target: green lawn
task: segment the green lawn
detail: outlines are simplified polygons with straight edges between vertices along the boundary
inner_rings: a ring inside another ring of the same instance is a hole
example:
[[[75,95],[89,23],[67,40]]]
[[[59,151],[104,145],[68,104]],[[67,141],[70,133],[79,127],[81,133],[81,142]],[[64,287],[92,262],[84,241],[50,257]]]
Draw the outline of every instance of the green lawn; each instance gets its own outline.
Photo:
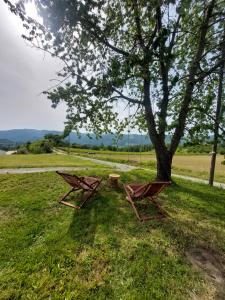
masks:
[[[0,249],[0,299],[154,299],[170,300],[195,299],[212,299],[219,295],[223,300],[222,291],[218,290],[212,280],[205,278],[203,274],[192,268],[185,255],[190,247],[201,247],[208,249],[222,261],[225,262],[225,194],[223,190],[176,179],[176,184],[166,190],[161,198],[164,207],[171,216],[167,220],[139,223],[125,198],[123,190],[114,191],[104,180],[100,193],[79,212],[72,209],[58,204],[56,199],[69,189],[61,178],[54,173],[39,173],[26,175],[0,175],[0,230],[1,234]],[[149,172],[137,170],[121,174],[122,181],[145,181],[150,179]],[[103,175],[100,170],[96,170],[94,174]],[[82,174],[93,174],[90,170]],[[104,171],[104,179],[109,174]]]
[[[154,152],[145,152],[141,153],[129,152],[118,152],[97,150],[77,149],[71,149],[71,153],[75,153],[82,156],[95,158],[103,160],[123,163],[130,164],[146,168],[156,169],[156,160]],[[177,153],[174,157],[173,161],[172,172],[176,174],[191,176],[201,178],[207,180],[209,176],[210,161],[211,157],[209,155],[195,154],[181,154]],[[217,155],[215,174],[215,181],[225,183],[225,165],[221,164],[224,159],[224,155]],[[89,153],[96,153],[94,154],[87,154]]]
[[[0,156],[0,169],[5,168],[19,168],[42,167],[96,167],[96,164],[89,161],[85,161],[84,159],[80,159],[76,157],[67,155],[53,154],[29,154],[27,155],[22,154],[18,155],[5,155]]]

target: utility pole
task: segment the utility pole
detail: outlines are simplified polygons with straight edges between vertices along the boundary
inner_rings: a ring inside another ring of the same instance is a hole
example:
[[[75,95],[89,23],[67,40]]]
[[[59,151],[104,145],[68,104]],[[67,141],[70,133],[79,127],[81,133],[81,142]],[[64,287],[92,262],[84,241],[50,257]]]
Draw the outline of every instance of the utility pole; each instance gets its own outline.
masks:
[[[217,149],[219,133],[219,126],[221,113],[221,109],[223,96],[223,83],[225,67],[225,27],[224,25],[223,43],[222,41],[221,48],[221,56],[222,62],[219,71],[219,81],[217,99],[217,103],[215,120],[214,127],[214,137],[212,150],[211,161],[210,170],[209,181],[209,185],[213,186],[215,169],[216,157],[217,153]]]

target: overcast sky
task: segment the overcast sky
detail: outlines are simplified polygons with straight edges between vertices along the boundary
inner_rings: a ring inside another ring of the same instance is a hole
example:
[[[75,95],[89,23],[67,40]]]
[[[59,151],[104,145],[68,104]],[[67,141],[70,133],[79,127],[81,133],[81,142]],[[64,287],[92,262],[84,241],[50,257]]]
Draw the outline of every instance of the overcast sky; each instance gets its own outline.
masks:
[[[64,128],[65,114],[65,106],[62,104],[56,109],[51,108],[51,102],[44,95],[40,95],[40,92],[55,84],[50,80],[56,78],[55,72],[60,69],[60,62],[48,56],[44,56],[42,52],[32,48],[21,38],[21,33],[24,31],[20,20],[10,12],[4,2],[0,0],[0,130],[19,128],[50,129],[62,130]],[[30,14],[34,13],[32,7],[30,7]]]

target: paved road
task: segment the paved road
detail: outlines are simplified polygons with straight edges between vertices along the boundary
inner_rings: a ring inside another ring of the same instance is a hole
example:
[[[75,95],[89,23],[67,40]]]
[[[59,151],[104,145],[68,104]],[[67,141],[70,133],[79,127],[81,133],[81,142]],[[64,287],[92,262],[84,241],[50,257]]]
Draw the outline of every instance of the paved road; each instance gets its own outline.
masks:
[[[138,168],[136,167],[131,165],[123,164],[115,162],[108,161],[92,158],[81,156],[73,154],[69,154],[71,155],[80,159],[82,159],[86,161],[90,161],[101,165],[101,164],[106,166],[106,165],[117,169],[121,171],[130,171]],[[54,149],[54,152],[61,155],[68,155],[68,153],[67,153],[64,151],[56,149]]]
[[[0,174],[17,174],[36,173],[43,172],[62,171],[82,170],[86,170],[93,169],[90,167],[42,167],[40,168],[18,168],[4,169],[0,169]],[[136,167],[128,165],[117,163],[99,160],[97,159],[88,158],[80,156],[72,155],[75,157],[77,157],[86,161],[90,161],[100,165],[107,166],[109,166],[120,171],[124,172],[132,170],[136,168]],[[59,153],[61,154],[68,155],[64,153],[63,153]]]
[[[130,165],[118,163],[114,162],[106,161],[98,159],[85,157],[73,155],[74,156],[80,159],[87,160],[95,163],[98,164],[106,165],[117,169],[121,171],[125,171],[123,172],[130,171],[136,169],[137,169],[137,167]]]
[[[80,170],[87,170],[90,168],[80,167],[44,167],[42,168],[23,168],[5,169],[0,169],[0,174],[21,174],[34,173],[45,172],[60,171]]]
[[[199,183],[206,184],[206,185],[208,184],[208,180],[201,179],[199,178],[193,177],[182,175],[176,174],[172,174],[173,177],[181,178],[187,180]],[[224,189],[225,189],[225,185],[224,183],[214,182],[214,186],[217,187]]]

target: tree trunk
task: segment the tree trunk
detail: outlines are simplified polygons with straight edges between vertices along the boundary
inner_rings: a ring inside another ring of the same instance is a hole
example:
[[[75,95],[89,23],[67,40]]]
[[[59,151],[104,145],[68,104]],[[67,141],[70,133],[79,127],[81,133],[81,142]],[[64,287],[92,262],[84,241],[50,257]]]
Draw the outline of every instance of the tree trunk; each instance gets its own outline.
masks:
[[[171,179],[171,174],[172,156],[171,152],[166,147],[164,139],[158,134],[156,130],[156,126],[154,116],[152,110],[150,99],[150,80],[149,80],[144,79],[144,93],[145,113],[145,117],[147,124],[149,136],[155,148],[155,150],[157,161],[157,173],[156,180],[161,181],[170,181]],[[147,73],[148,77],[149,77],[148,71]]]
[[[212,0],[209,4],[207,8],[203,22],[200,28],[199,36],[199,40],[197,45],[196,52],[190,64],[188,79],[187,81],[183,99],[178,117],[177,124],[176,128],[171,141],[170,151],[174,154],[184,133],[184,131],[191,101],[192,101],[193,91],[196,84],[195,77],[198,71],[203,52],[204,52],[206,43],[207,42],[206,37],[209,28],[209,24],[213,11],[216,0]]]
[[[171,181],[171,175],[172,159],[172,155],[171,155],[168,153],[164,153],[164,151],[156,151],[157,165],[157,173],[156,180],[161,181]]]
[[[219,72],[219,83],[218,88],[217,103],[215,120],[214,129],[214,136],[212,152],[211,162],[209,180],[209,185],[213,186],[216,158],[217,153],[217,149],[219,134],[219,129],[221,110],[222,103],[223,89],[223,83],[225,64],[225,25],[224,28],[224,33],[222,47],[222,63]]]
[[[212,150],[211,162],[210,167],[209,183],[209,185],[213,186],[214,179],[215,167],[216,160],[217,150],[217,141],[216,143],[214,139],[214,142]]]

